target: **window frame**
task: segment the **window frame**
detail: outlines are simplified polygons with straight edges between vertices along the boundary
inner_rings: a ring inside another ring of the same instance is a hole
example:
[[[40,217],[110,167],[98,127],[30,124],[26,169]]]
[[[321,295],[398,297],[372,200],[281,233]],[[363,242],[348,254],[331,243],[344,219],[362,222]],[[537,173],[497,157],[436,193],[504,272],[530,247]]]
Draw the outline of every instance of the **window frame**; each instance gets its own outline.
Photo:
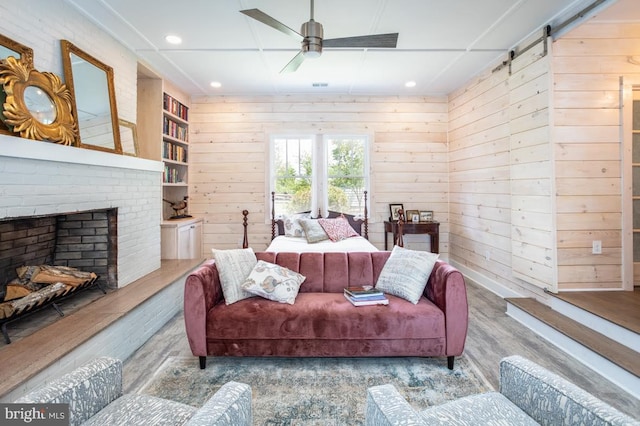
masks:
[[[265,211],[266,223],[271,223],[271,194],[275,189],[275,141],[283,139],[310,139],[312,143],[312,168],[311,185],[312,189],[311,210],[312,217],[316,217],[319,211],[322,216],[326,217],[328,213],[328,204],[329,154],[328,149],[330,140],[343,139],[361,139],[364,144],[363,175],[364,183],[364,190],[371,194],[370,190],[371,174],[370,163],[372,139],[371,134],[350,132],[344,133],[322,133],[312,134],[300,132],[294,133],[274,133],[269,135],[269,142],[265,182],[266,186],[265,197],[267,207]],[[366,208],[370,211],[371,197],[369,194]],[[282,216],[276,212],[276,217]]]

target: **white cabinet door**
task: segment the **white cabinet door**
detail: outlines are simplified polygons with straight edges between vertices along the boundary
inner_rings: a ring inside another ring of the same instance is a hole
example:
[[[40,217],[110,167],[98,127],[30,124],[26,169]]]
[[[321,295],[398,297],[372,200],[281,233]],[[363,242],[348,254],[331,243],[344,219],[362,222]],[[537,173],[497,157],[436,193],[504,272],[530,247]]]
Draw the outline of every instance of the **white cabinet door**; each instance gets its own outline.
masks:
[[[169,221],[163,223],[161,227],[161,255],[163,259],[190,259],[202,257],[202,219],[191,220],[185,222]]]

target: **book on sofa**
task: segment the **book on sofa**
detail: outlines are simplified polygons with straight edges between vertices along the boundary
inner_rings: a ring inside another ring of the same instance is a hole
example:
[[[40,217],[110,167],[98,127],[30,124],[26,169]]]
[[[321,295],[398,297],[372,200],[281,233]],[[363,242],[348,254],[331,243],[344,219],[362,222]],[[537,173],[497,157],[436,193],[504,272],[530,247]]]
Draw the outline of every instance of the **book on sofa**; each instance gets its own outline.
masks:
[[[377,289],[373,288],[373,286],[362,286],[360,287],[348,287],[344,289],[345,293],[354,298],[363,298],[373,296],[378,296],[383,295],[383,292]]]
[[[355,306],[387,305],[390,304],[384,293],[378,291],[375,293],[365,294],[361,294],[354,297],[346,288],[344,291],[344,297]]]

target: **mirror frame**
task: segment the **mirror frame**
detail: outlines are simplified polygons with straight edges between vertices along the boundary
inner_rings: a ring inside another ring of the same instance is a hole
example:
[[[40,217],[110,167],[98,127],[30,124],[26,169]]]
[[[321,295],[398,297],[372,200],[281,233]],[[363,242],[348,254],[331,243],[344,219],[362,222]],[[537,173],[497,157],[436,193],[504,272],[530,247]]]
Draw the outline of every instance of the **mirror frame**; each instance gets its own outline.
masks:
[[[24,63],[30,68],[33,68],[33,50],[30,48],[7,37],[1,34],[0,35],[0,45],[13,51],[20,55],[19,59]],[[0,119],[0,134],[13,134],[13,132],[7,128],[7,126]],[[1,60],[6,58],[0,58]]]
[[[52,73],[37,71],[15,57],[11,56],[0,61],[0,82],[2,86],[0,97],[2,108],[2,120],[11,132],[18,133],[21,137],[36,140],[44,140],[66,145],[72,145],[76,142],[77,128],[71,109],[72,99],[71,93],[58,76]],[[55,109],[56,115],[52,123],[43,123],[34,115],[25,101],[25,90],[30,87],[35,87],[48,97]]]
[[[32,49],[5,36],[0,33],[0,45],[1,45],[20,54],[20,57],[18,58],[30,68],[33,68],[33,51]],[[4,57],[0,59],[5,59]]]
[[[67,40],[61,40],[63,66],[66,84],[72,95],[72,111],[78,123],[77,128],[77,138],[76,146],[84,148],[119,154],[122,154],[122,150],[120,138],[118,117],[115,93],[113,68],[100,61],[82,50]],[[71,59],[71,53],[79,57],[105,72],[107,80],[108,93],[111,115],[112,131],[114,142],[114,149],[83,143],[81,139],[80,132],[81,123],[78,119],[78,111],[77,107],[73,73]]]
[[[119,123],[120,127],[125,127],[131,130],[132,134],[133,144],[133,152],[129,152],[124,149],[123,145],[122,150],[123,155],[127,155],[137,157],[139,153],[136,124],[123,119],[119,119]],[[120,135],[121,137],[121,143],[122,141],[122,131]]]

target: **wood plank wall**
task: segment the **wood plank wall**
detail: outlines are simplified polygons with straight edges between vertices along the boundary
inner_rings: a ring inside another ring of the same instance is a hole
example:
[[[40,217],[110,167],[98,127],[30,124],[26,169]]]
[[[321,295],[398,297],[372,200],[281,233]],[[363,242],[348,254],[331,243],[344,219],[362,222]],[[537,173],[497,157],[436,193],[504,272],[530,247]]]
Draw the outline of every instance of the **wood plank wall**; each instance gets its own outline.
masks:
[[[521,292],[527,287],[514,281],[512,270],[511,207],[509,87],[509,69],[507,65],[495,70],[488,69],[449,96],[449,136],[450,222],[449,247],[451,259],[484,282],[494,282]]]
[[[551,84],[549,51],[551,39],[538,41],[533,47],[516,57],[511,63],[511,74],[509,78],[509,95],[511,206],[512,269],[514,277],[541,288],[553,291],[557,289],[557,279],[554,217],[555,211],[553,162],[550,138],[549,106],[550,100],[549,88]]]
[[[441,222],[440,252],[446,258],[448,250],[448,199],[447,138],[448,106],[446,97],[407,97],[315,96],[250,97],[192,97],[190,113],[190,214],[204,218],[203,254],[208,257],[211,248],[224,249],[240,247],[242,237],[242,209],[249,210],[249,243],[256,250],[264,250],[270,240],[270,208],[266,185],[269,135],[273,133],[358,133],[370,135],[371,144],[370,241],[380,249],[384,248],[383,221],[389,217],[389,203],[403,202],[406,209],[433,210],[435,219]],[[418,249],[428,249],[427,236],[415,236],[407,240],[407,246]]]
[[[576,28],[554,43],[554,91],[553,95],[554,113],[554,154],[556,158],[559,283],[559,289],[622,289],[622,156],[620,126],[621,118],[619,77],[640,83],[640,66],[629,63],[628,56],[640,55],[640,23],[605,24],[587,23]],[[602,240],[602,255],[596,255],[591,253],[593,240]]]
[[[514,61],[511,78],[507,66],[488,69],[449,96],[450,192],[450,259],[488,282],[494,281],[523,295],[536,295],[544,299],[541,288],[553,288],[555,279],[558,290],[623,289],[622,274],[622,158],[619,77],[640,85],[640,66],[629,63],[628,56],[640,55],[640,25],[631,23],[618,25],[585,23],[552,43],[552,55],[540,60],[523,58],[526,68]],[[539,244],[525,246],[513,235],[521,232],[522,225],[536,223]],[[603,255],[591,254],[593,240],[602,240]],[[525,157],[532,167],[519,167],[518,162]],[[539,54],[533,49],[529,55]],[[516,264],[528,259],[529,263]]]

